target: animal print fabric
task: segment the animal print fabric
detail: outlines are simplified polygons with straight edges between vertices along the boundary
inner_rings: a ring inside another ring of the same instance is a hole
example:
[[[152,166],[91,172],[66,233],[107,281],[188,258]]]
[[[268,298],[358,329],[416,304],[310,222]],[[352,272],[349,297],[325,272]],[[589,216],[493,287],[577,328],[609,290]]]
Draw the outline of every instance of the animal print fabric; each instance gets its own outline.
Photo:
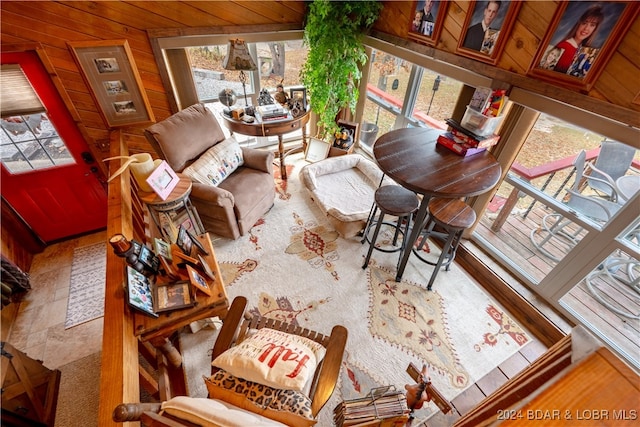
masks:
[[[311,426],[316,423],[311,410],[311,401],[307,396],[300,392],[292,390],[274,388],[255,382],[248,381],[232,375],[221,369],[210,377],[203,377],[209,393],[209,397],[222,400],[247,410],[284,423],[293,426]]]

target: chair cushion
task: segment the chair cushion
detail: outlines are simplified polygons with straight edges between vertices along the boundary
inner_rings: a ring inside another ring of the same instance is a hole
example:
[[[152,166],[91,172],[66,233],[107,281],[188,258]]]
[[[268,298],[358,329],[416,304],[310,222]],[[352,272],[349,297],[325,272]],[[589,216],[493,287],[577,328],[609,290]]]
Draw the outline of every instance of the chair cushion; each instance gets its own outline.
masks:
[[[237,345],[225,351],[212,362],[213,366],[223,369],[235,376],[250,381],[256,382],[279,389],[287,389],[301,391],[313,375],[318,364],[324,356],[325,350],[323,346],[307,338],[268,328],[263,328]]]
[[[223,370],[219,370],[209,378],[203,377],[205,381],[210,398],[223,401],[263,416],[283,423],[289,426],[312,426],[316,424],[311,409],[311,400],[305,395],[299,391],[272,388],[268,386],[239,378]]]
[[[279,422],[240,408],[222,401],[211,399],[182,396],[178,396],[162,403],[162,410],[171,415],[204,427],[238,427],[255,426],[266,427],[270,426],[277,427],[281,427],[286,426]]]
[[[159,144],[166,160],[175,171],[181,172],[189,162],[199,157],[204,151],[225,139],[224,133],[213,113],[202,104],[195,104],[176,113],[168,118],[145,129]]]
[[[199,159],[183,170],[183,174],[188,176],[193,180],[205,184],[217,186],[240,166],[244,163],[242,149],[236,140],[232,138],[227,138],[206,151]]]

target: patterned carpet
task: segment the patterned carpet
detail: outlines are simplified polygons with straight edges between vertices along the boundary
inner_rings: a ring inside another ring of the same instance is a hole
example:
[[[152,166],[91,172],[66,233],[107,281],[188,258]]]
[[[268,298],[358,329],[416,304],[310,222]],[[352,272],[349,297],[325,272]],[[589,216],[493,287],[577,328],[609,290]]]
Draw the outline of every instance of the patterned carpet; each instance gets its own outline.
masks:
[[[100,317],[104,316],[104,301],[106,274],[106,246],[104,242],[75,249],[73,257],[68,304],[64,328],[67,329]]]
[[[299,155],[287,158],[288,181],[280,180],[276,169],[277,198],[271,211],[245,236],[235,241],[220,239],[213,242],[229,296],[244,295],[253,311],[327,333],[334,324],[343,324],[350,332],[338,390],[322,412],[319,425],[331,425],[331,411],[340,400],[364,396],[374,387],[394,384],[399,390],[412,381],[404,371],[411,361],[419,366],[427,364],[432,381],[448,399],[452,399],[514,353],[530,340],[526,332],[464,272],[455,265],[439,274],[431,291],[425,290],[433,268],[411,256],[402,281],[395,283],[395,266],[398,254],[374,251],[369,267],[365,271],[361,267],[368,248],[357,238],[343,239],[331,227],[298,180],[299,169],[307,164]],[[417,420],[428,418],[437,408],[429,403],[418,415]],[[194,337],[202,333],[205,341],[213,338],[211,331],[204,330],[185,340],[204,341]],[[204,392],[200,383],[191,387],[192,395]],[[194,375],[190,382],[202,382],[201,375]],[[201,366],[195,372],[207,373],[209,367]]]

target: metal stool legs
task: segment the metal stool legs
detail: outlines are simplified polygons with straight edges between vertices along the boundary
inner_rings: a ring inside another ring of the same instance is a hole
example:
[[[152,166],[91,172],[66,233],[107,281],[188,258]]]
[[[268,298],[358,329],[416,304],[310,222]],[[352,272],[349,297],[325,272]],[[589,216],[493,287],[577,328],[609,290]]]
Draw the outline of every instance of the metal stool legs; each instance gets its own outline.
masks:
[[[363,265],[363,270],[368,266],[373,249],[385,252],[394,252],[403,250],[406,243],[406,238],[410,225],[411,215],[418,207],[418,199],[415,193],[400,186],[394,185],[386,185],[378,188],[375,193],[371,214],[364,231],[363,237],[361,243],[369,240],[370,246]],[[375,246],[381,228],[384,223],[395,228],[392,244],[392,249],[386,249]],[[395,224],[385,220],[385,215],[389,215],[397,217]],[[375,228],[373,236],[369,239],[368,235],[374,222],[375,222]],[[398,246],[398,240],[401,233],[403,236],[402,243]],[[404,230],[402,228],[402,221],[407,221]],[[380,211],[376,221],[375,217],[378,211]]]
[[[375,227],[373,235],[371,238],[369,249],[362,267],[364,270],[368,266],[373,250],[376,249],[383,252],[395,252],[404,248],[405,242],[405,236],[407,236],[410,224],[410,215],[398,217],[395,227],[394,237],[392,243],[393,247],[397,245],[398,237],[402,232],[403,238],[403,242],[399,247],[391,249],[374,248],[380,231],[383,224],[389,225],[395,225],[384,220],[385,213],[381,211],[377,220],[373,219],[371,224],[365,228],[364,236],[360,243],[365,243],[368,239],[368,233],[373,222],[375,222]],[[406,220],[405,228],[402,230],[402,220]],[[374,218],[378,208],[374,208]]]

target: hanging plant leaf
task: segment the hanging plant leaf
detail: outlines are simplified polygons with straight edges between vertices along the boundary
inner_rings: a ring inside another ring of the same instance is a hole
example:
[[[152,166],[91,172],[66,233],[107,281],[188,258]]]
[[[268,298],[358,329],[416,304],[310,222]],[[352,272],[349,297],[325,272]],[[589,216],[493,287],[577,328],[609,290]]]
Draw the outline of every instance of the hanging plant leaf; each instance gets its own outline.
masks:
[[[328,141],[338,128],[335,119],[341,110],[347,108],[354,114],[359,94],[358,88],[361,76],[361,67],[366,64],[367,57],[362,38],[378,17],[383,5],[376,1],[356,1],[350,2],[323,0],[315,0],[309,6],[305,28],[304,40],[309,48],[307,59],[301,71],[301,80],[308,90],[311,109],[318,115],[318,138]]]

